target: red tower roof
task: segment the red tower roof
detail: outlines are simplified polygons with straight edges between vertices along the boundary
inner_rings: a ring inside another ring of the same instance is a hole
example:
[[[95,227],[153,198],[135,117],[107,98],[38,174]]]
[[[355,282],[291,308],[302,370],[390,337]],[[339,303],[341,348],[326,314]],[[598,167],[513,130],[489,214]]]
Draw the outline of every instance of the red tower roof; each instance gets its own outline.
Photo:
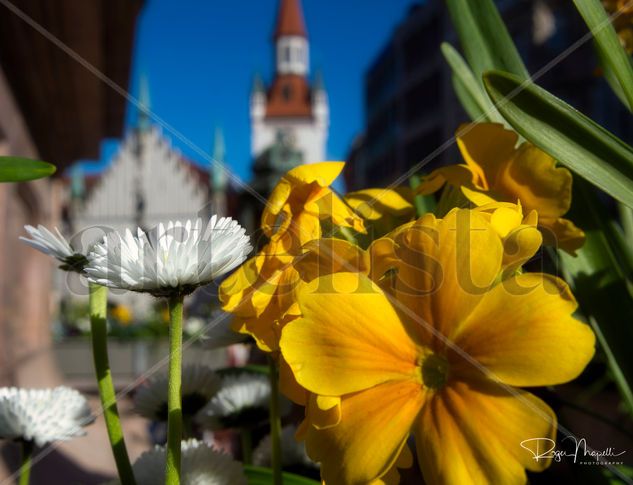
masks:
[[[276,39],[282,36],[300,36],[307,37],[307,33],[302,10],[300,0],[281,0],[274,37]]]

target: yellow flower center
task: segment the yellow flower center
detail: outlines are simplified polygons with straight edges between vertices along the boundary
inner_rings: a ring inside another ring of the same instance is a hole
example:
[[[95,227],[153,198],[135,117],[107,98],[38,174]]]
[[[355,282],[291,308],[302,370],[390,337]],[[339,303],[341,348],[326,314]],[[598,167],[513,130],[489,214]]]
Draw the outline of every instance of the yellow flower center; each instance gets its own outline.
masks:
[[[449,369],[449,365],[447,359],[443,356],[433,353],[431,353],[421,358],[421,366],[422,382],[425,387],[433,389],[440,389],[445,385],[448,379]]]

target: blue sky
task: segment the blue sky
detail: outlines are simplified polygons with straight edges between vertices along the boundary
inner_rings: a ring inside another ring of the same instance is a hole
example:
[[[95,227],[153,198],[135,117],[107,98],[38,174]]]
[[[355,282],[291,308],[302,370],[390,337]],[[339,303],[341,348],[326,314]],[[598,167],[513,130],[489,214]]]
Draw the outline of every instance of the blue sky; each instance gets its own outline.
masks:
[[[199,148],[210,154],[215,126],[220,125],[224,129],[226,148],[226,162],[239,177],[246,181],[250,180],[250,132],[248,112],[248,98],[254,72],[260,72],[268,82],[273,74],[273,55],[271,36],[276,16],[278,0],[211,1],[205,0],[147,0],[139,21],[133,63],[132,94],[136,93],[139,73],[144,72],[148,77],[151,94],[151,109]],[[398,22],[403,19],[414,0],[302,0],[310,41],[312,74],[316,68],[322,71],[330,99],[331,119],[328,159],[344,159],[353,138],[363,127],[363,78],[365,71],[384,45]],[[204,164],[204,158],[184,142],[166,131],[173,144],[194,161]],[[104,143],[101,167],[108,161],[116,147],[116,142]],[[127,123],[134,123],[136,109],[128,105]]]

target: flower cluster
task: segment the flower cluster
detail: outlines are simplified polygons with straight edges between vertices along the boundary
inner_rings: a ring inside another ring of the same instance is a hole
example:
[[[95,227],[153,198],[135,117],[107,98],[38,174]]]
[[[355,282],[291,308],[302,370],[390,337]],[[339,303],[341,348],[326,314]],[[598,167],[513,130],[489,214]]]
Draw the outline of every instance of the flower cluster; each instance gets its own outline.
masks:
[[[495,124],[477,124],[459,128],[457,139],[466,164],[440,168],[423,179],[417,193],[430,194],[447,184],[435,214],[415,214],[413,193],[405,190],[369,189],[339,198],[327,187],[342,168],[337,162],[303,166],[288,173],[273,192],[262,218],[262,227],[270,239],[260,252],[237,269],[219,288],[224,310],[234,314],[234,330],[251,335],[260,348],[278,360],[281,391],[305,409],[305,419],[296,432],[311,459],[320,463],[324,483],[398,483],[399,469],[411,467],[413,459],[407,440],[414,435],[418,462],[426,483],[524,483],[526,470],[539,471],[549,465],[519,445],[528,436],[556,437],[557,419],[548,404],[522,388],[560,384],[576,378],[593,357],[595,338],[591,328],[573,317],[577,305],[566,283],[557,277],[522,269],[543,244],[557,244],[572,254],[582,245],[584,233],[563,217],[571,203],[571,175],[540,150],[526,143],[517,147],[517,135]],[[558,364],[553,367],[547,363],[554,354]]]

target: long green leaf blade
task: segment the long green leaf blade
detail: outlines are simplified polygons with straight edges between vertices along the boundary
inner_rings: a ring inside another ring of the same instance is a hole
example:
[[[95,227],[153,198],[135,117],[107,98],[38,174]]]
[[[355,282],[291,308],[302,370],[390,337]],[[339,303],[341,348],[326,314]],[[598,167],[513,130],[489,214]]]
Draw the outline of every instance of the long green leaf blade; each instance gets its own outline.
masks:
[[[453,24],[457,32],[467,60],[474,72],[476,79],[480,80],[483,73],[488,70],[497,69],[513,73],[526,80],[530,76],[517,50],[495,5],[493,0],[446,0]]]
[[[548,153],[576,173],[626,205],[633,208],[633,149],[615,136],[564,102],[543,89],[530,82],[524,82],[518,77],[508,73],[495,71],[484,74],[484,80],[487,91],[499,111],[515,130],[531,142]]]
[[[599,0],[574,0],[574,4],[589,28],[595,40],[595,44],[599,52],[599,57],[606,67],[617,79],[624,95],[628,101],[629,107],[633,109],[633,68],[628,55],[623,48],[620,42],[617,34],[611,23],[610,19]]]
[[[18,157],[0,157],[0,182],[20,182],[38,179],[52,175],[56,171],[56,167],[49,163],[31,159]]]
[[[503,122],[503,120],[490,100],[479,81],[475,77],[470,68],[459,53],[448,42],[441,45],[442,54],[449,65],[453,74],[453,85],[456,93],[462,105],[472,119],[482,121],[492,121]]]
[[[602,347],[614,380],[629,411],[633,416],[633,355],[630,351],[630,343],[633,339],[633,301],[629,291],[627,278],[630,274],[623,259],[621,243],[612,231],[614,221],[598,199],[588,183],[578,179],[574,183],[573,205],[569,216],[586,231],[586,243],[578,252],[578,257],[573,257],[563,252],[559,252],[566,278],[571,284],[579,302],[580,308],[596,331],[598,342]]]

